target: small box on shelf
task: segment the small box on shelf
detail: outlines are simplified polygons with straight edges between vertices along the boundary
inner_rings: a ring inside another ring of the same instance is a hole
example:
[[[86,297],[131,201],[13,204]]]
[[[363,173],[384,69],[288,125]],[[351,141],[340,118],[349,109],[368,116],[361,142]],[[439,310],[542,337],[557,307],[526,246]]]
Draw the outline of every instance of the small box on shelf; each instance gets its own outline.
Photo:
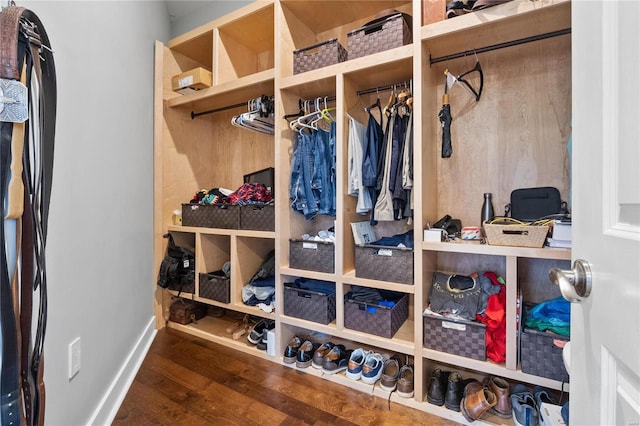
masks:
[[[289,267],[296,269],[300,269],[328,273],[333,273],[335,269],[335,244],[331,242],[300,240],[290,239]]]
[[[295,287],[290,283],[284,283],[284,314],[290,316],[322,324],[328,324],[335,320],[336,316],[336,300],[335,293],[329,294]]]
[[[229,229],[240,229],[240,206],[229,204],[198,204],[188,203],[182,205],[182,225],[187,226]]]
[[[172,77],[172,90],[182,94],[190,93],[194,91],[211,87],[212,83],[212,73],[204,68],[199,67]]]
[[[394,282],[413,285],[414,279],[413,268],[414,270],[413,249],[407,248],[387,246],[369,245],[355,246],[355,277]]]
[[[198,293],[199,297],[205,298],[225,303],[230,303],[230,279],[223,273],[216,271],[215,272],[205,273],[199,273],[199,291]]]
[[[486,326],[482,323],[460,319],[453,319],[445,317],[428,314],[423,314],[424,328],[424,346],[425,348],[453,354],[482,361],[486,361]]]

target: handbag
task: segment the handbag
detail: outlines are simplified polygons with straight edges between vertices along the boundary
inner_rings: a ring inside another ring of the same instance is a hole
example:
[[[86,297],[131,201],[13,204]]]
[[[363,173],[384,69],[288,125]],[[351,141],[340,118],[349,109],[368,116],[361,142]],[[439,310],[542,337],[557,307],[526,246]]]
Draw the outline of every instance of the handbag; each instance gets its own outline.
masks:
[[[529,188],[517,189],[511,192],[510,203],[505,206],[505,217],[511,217],[523,221],[533,221],[550,216],[566,214],[566,202],[562,201],[560,193],[558,189],[554,187],[537,187]]]
[[[192,250],[182,247],[176,245],[171,234],[164,235],[169,239],[169,244],[167,250],[167,254],[161,263],[159,271],[157,284],[161,287],[181,291],[185,286],[192,285],[195,281],[195,256]]]

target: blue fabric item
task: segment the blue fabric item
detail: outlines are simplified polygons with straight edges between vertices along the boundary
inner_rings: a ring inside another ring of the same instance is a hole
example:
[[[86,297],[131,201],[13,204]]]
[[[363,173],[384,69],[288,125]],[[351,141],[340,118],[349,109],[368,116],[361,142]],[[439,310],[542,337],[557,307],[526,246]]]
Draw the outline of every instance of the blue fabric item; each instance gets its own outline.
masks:
[[[561,297],[541,303],[535,306],[528,311],[525,320],[525,326],[542,331],[550,330],[563,335],[569,335],[570,319],[570,312],[571,308],[570,303]]]
[[[382,145],[384,137],[382,128],[373,115],[369,111],[369,118],[366,131],[366,136],[364,146],[362,169],[362,181],[364,190],[369,191],[372,206],[376,206],[377,196],[377,192],[376,188],[379,159],[382,149]],[[374,217],[374,209],[372,209],[370,223],[373,225],[378,224]]]
[[[335,283],[316,279],[297,278],[291,287],[295,287],[328,295],[335,294]]]
[[[385,246],[396,247],[401,244],[408,248],[414,248],[413,230],[410,230],[402,234],[398,234],[391,237],[384,237],[371,244],[378,245]]]

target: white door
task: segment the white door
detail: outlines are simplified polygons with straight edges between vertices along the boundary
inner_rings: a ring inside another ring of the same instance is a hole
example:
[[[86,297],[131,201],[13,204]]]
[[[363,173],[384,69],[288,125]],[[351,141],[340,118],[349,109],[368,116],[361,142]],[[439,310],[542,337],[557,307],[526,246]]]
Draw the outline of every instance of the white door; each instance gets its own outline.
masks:
[[[591,295],[582,302],[572,304],[571,323],[570,392],[570,425],[640,425],[640,29],[640,2],[635,0],[621,1],[578,1],[572,1],[573,131],[572,135],[573,229],[573,258],[589,261],[593,275]]]

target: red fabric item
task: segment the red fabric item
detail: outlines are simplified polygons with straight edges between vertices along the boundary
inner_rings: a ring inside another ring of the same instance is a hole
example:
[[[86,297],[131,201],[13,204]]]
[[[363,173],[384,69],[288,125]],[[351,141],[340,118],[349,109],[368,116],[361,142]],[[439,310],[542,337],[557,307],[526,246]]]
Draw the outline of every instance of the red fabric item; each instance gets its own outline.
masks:
[[[506,356],[506,287],[500,283],[495,273],[486,271],[483,275],[491,280],[493,284],[501,286],[499,293],[489,296],[486,309],[483,315],[476,315],[476,320],[486,325],[486,353],[488,358],[497,363],[505,362]]]

